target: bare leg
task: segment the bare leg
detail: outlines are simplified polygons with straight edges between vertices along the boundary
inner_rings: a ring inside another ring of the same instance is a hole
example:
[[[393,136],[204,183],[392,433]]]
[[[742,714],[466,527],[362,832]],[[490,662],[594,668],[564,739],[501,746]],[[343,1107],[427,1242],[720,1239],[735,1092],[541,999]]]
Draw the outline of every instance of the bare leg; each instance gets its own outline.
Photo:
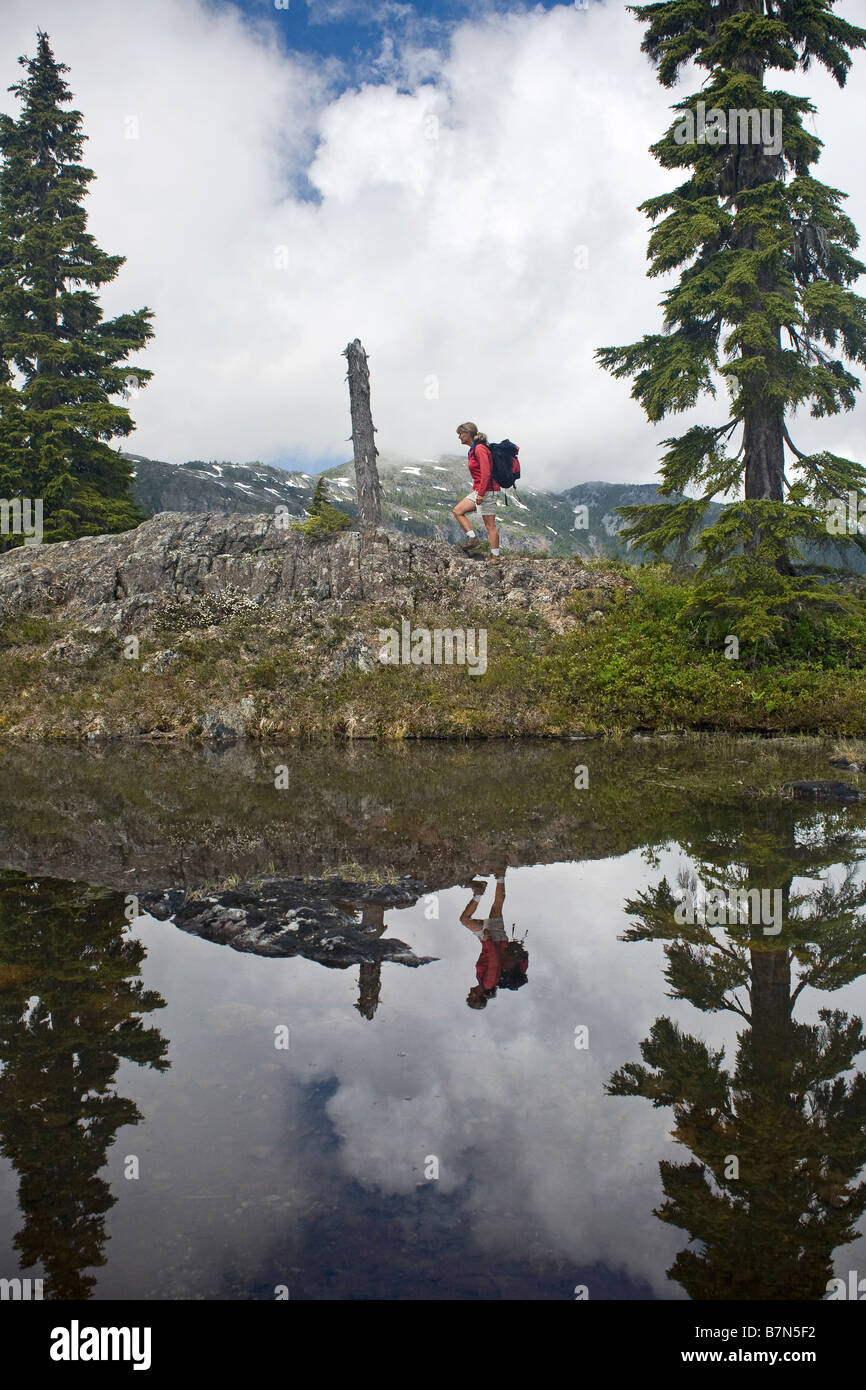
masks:
[[[487,885],[483,880],[475,880],[472,885],[474,893],[459,919],[462,924],[472,930],[473,924],[477,924],[480,920],[473,915],[479,904],[479,901]]]
[[[500,539],[495,516],[483,516],[482,518],[489,537],[491,549],[495,550],[499,549]]]
[[[453,510],[453,514],[464,532],[469,532],[472,528],[465,518],[467,513],[476,511],[476,505],[471,497],[466,497],[456,504]]]

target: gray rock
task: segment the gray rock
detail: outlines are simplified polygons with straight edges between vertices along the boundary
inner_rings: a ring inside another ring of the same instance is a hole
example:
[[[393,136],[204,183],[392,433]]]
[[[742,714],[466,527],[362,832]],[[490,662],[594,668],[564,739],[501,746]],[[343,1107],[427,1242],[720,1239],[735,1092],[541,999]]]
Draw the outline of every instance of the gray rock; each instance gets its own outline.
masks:
[[[245,697],[238,703],[212,709],[205,714],[202,723],[202,738],[207,742],[217,744],[233,743],[245,737],[249,726],[255,714],[254,701],[249,697]]]
[[[245,610],[301,601],[338,613],[355,604],[386,602],[410,615],[419,599],[453,609],[455,624],[469,605],[500,612],[519,605],[556,621],[568,596],[576,589],[618,589],[627,584],[619,575],[591,571],[574,558],[528,563],[503,556],[500,567],[467,566],[464,557],[445,544],[381,530],[368,534],[346,532],[318,541],[278,525],[274,516],[162,513],[133,530],[37,547],[19,547],[0,556],[0,621],[25,613],[47,613],[78,628],[93,623],[117,635],[149,630],[168,606],[189,604],[191,615],[202,605],[213,622]]]
[[[184,660],[181,653],[174,649],[166,649],[156,653],[142,664],[141,669],[143,673],[163,673]]]
[[[85,641],[78,634],[70,634],[53,643],[42,655],[41,660],[47,664],[63,663],[73,666],[82,666],[90,659],[97,655],[99,648],[97,644]]]

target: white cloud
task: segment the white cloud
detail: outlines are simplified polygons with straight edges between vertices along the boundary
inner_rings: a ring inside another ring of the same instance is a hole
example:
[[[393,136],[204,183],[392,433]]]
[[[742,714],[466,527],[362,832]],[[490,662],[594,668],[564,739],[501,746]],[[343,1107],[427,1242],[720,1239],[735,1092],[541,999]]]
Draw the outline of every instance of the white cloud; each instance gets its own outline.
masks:
[[[392,81],[338,94],[335,64],[316,65],[280,47],[267,24],[245,21],[234,9],[206,10],[195,0],[88,0],[87,6],[44,0],[37,20],[48,32],[86,121],[85,161],[98,173],[88,200],[91,230],[105,250],[127,255],[127,264],[102,297],[107,315],[150,304],[158,334],[141,360],[156,376],[132,407],[139,428],[126,447],[173,461],[196,457],[331,460],[347,457],[349,426],[342,348],[359,335],[370,353],[378,443],[384,452],[423,456],[453,449],[455,421],[473,417],[490,433],[520,440],[526,478],[541,486],[566,486],[588,478],[649,479],[660,439],[679,428],[677,420],[651,429],[628,390],[594,365],[593,350],[658,329],[660,283],[645,280],[646,224],[635,206],[670,180],[646,151],[666,126],[670,101],[639,49],[641,30],[621,5],[492,16],[459,25],[437,72],[429,50],[393,49],[382,59]],[[799,84],[815,98],[827,153],[818,174],[853,194],[849,211],[866,228],[865,196],[851,185],[863,98],[853,83],[842,95],[817,71]],[[17,53],[34,51],[36,20],[29,0],[5,0],[0,80],[18,81]],[[797,425],[800,440],[856,455],[863,448],[862,412],[840,421]],[[138,117],[139,139],[124,139],[124,119]],[[285,11],[287,44],[298,12]]]
[[[309,23],[324,24],[337,21],[350,21],[356,23],[379,24],[392,20],[410,17],[413,11],[411,5],[398,3],[394,0],[382,0],[377,4],[371,4],[369,0],[306,0]]]

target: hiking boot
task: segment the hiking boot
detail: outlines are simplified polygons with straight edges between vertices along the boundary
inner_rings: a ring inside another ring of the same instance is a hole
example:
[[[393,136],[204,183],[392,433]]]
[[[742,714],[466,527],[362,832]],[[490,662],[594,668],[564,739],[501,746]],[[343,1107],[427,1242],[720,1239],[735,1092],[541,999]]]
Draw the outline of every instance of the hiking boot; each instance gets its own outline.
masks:
[[[467,552],[475,550],[479,548],[481,543],[477,537],[470,537],[460,544],[459,548]]]
[[[500,565],[500,556],[496,555],[489,554],[487,557],[487,561],[495,565]]]

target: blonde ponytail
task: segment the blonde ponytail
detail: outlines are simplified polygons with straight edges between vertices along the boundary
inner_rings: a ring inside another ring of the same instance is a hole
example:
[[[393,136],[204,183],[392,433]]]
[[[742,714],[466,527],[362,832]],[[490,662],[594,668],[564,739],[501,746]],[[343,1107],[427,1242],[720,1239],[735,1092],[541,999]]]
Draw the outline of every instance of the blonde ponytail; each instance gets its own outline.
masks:
[[[488,436],[484,433],[479,431],[477,425],[473,422],[465,422],[457,427],[457,432],[469,432],[473,438],[473,443],[478,443],[489,444]]]

